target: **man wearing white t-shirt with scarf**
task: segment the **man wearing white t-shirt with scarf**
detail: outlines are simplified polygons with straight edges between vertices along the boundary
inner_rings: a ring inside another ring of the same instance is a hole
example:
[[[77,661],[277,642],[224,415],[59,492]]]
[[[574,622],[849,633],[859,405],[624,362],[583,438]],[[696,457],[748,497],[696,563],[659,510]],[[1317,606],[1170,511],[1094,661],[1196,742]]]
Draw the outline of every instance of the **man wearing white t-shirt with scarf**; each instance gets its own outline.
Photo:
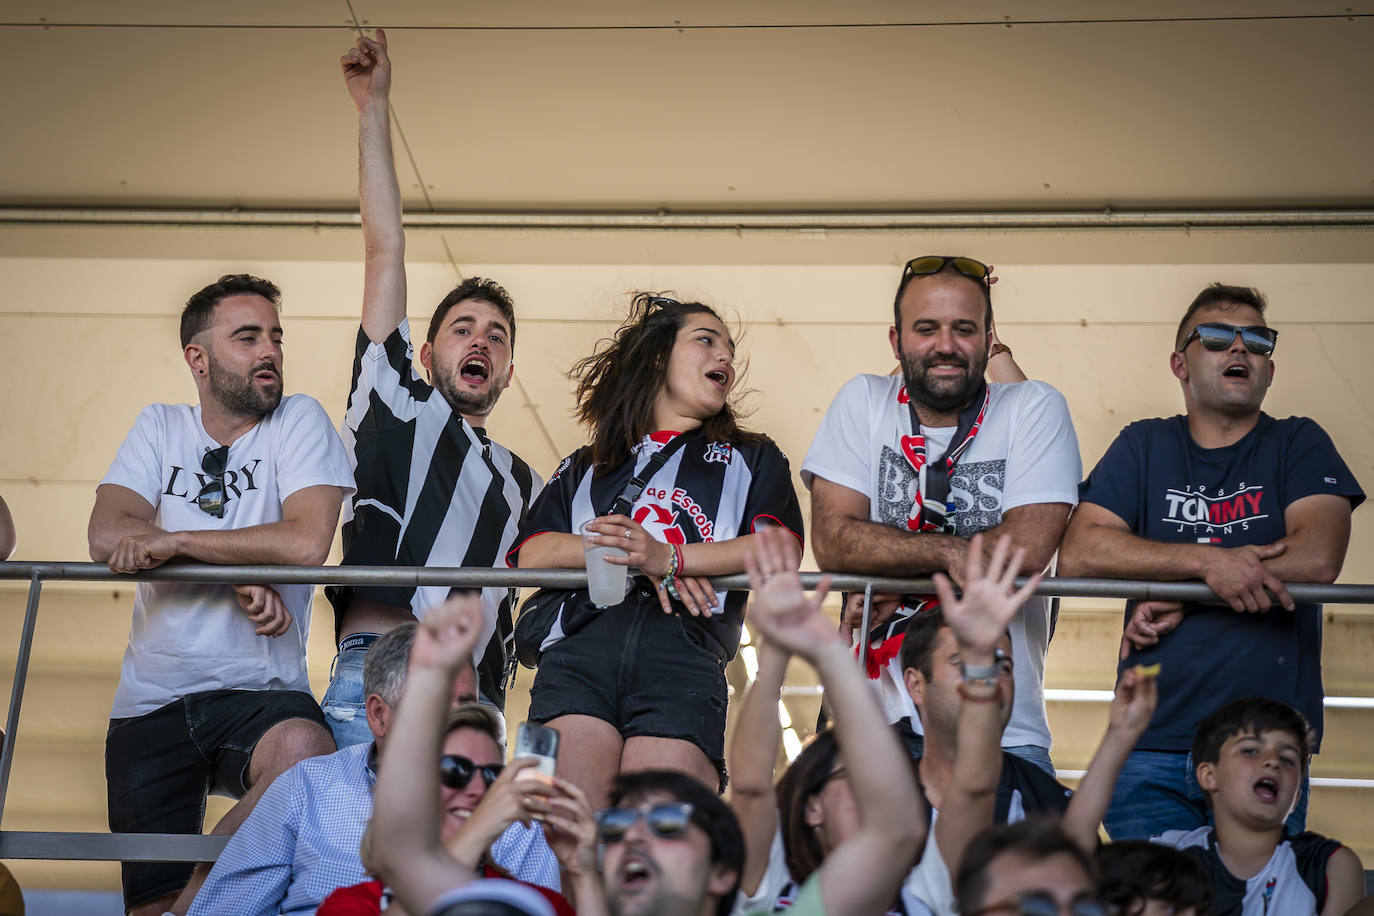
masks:
[[[347,457],[324,409],[308,395],[282,396],[282,338],[277,287],[264,279],[229,274],[190,297],[181,317],[182,352],[200,396],[196,405],[153,404],[142,411],[99,487],[88,530],[92,558],[121,573],[154,568],[175,557],[220,564],[322,564],[329,550],[343,497],[353,489]],[[313,588],[308,585],[227,585],[143,582],[138,585],[128,647],[124,656],[105,749],[110,823],[113,832],[201,833],[206,789],[241,799],[214,830],[231,834],[275,776],[300,760],[334,751],[334,743],[307,681],[305,654]],[[124,863],[125,911],[137,914],[184,912],[189,900],[172,904],[193,874],[190,863]]]
[[[912,578],[943,570],[962,585],[967,539],[976,533],[1006,534],[1027,551],[1020,574],[1030,575],[1049,566],[1076,498],[1082,460],[1064,396],[1038,380],[1007,384],[985,383],[992,317],[988,266],[967,257],[922,256],[906,263],[895,300],[890,342],[903,370],[900,376],[859,375],[844,385],[828,410],[802,466],[802,479],[812,492],[813,552],[822,570]],[[1049,599],[1036,596],[1027,601],[1010,626],[1016,700],[1003,747],[1053,772],[1043,694],[1044,667],[1051,626]],[[899,655],[906,619],[934,600],[934,596],[906,595],[895,610],[870,620],[868,673],[878,681],[892,721],[914,713],[902,682]]]

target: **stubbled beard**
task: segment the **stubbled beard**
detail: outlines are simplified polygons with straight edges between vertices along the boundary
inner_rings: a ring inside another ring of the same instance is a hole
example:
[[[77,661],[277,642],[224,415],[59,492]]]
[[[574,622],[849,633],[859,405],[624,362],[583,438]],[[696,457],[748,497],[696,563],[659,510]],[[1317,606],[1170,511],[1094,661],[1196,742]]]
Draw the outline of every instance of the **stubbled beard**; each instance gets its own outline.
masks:
[[[931,380],[927,372],[928,363],[902,350],[899,356],[908,396],[917,404],[939,412],[951,412],[962,408],[970,403],[982,383],[987,361],[986,354],[982,353],[964,366],[966,373],[962,381]],[[962,358],[956,355],[935,353],[931,355],[930,361],[963,362]]]
[[[494,371],[488,378],[488,385],[485,393],[460,389],[455,381],[458,377],[458,373],[436,365],[433,373],[434,385],[450,406],[453,411],[459,414],[484,417],[490,414],[504,389]]]
[[[274,387],[260,388],[251,376],[263,366],[254,367],[246,376],[237,375],[224,369],[211,354],[208,359],[208,378],[211,395],[230,413],[243,415],[262,416],[274,410],[280,403],[282,396],[282,374],[277,372],[277,383]]]

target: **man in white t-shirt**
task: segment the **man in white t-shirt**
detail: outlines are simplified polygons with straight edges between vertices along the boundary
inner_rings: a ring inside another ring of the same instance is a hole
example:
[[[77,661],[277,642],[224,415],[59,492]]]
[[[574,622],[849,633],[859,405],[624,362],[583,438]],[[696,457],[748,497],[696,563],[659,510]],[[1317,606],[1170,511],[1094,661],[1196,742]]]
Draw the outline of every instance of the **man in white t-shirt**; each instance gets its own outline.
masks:
[[[119,573],[154,568],[175,557],[220,564],[322,564],[331,544],[342,500],[353,488],[347,457],[327,415],[308,395],[283,396],[279,290],[265,279],[229,274],[193,295],[180,316],[183,353],[200,395],[197,405],[152,404],[142,411],[98,489],[88,531],[91,557]],[[201,833],[206,790],[241,799],[214,830],[231,834],[275,776],[304,758],[332,752],[335,746],[307,682],[305,656],[313,587],[306,585],[217,585],[143,582],[138,585],[130,634],[111,714],[105,754],[110,827],[113,832]],[[191,899],[176,900],[194,871],[191,863],[123,863],[125,910],[135,914],[184,913]]]
[[[1049,566],[1076,500],[1082,462],[1065,399],[1056,389],[1037,381],[1007,384],[985,383],[992,317],[988,267],[968,257],[923,256],[907,262],[895,299],[890,341],[903,370],[900,376],[858,375],[843,386],[828,410],[802,466],[802,479],[812,492],[812,544],[821,569],[885,576],[918,577],[941,569],[962,584],[967,539],[979,532],[1010,536],[1015,545],[1027,548],[1021,574],[1032,574]],[[1002,746],[1052,772],[1043,695],[1044,666],[1051,626],[1049,599],[1033,596],[1011,624],[1017,700]],[[896,609],[869,622],[869,674],[878,680],[891,720],[917,716],[904,687],[898,656],[906,621],[934,596],[905,596]]]

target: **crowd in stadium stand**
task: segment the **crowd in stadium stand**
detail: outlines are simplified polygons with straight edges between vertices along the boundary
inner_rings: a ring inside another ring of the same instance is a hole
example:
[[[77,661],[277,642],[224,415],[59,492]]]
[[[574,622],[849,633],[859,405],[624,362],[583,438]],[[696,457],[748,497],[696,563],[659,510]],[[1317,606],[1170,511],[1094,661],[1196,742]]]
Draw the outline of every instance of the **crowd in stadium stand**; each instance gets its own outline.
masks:
[[[516,306],[497,281],[469,277],[437,305],[416,358],[409,325],[400,194],[392,156],[388,41],[380,29],[342,57],[343,78],[358,112],[365,283],[346,411],[339,431],[309,394],[284,395],[280,290],[262,277],[228,274],[191,296],[181,315],[181,343],[199,403],[150,405],[138,417],[98,488],[89,526],[91,558],[131,574],[180,558],[215,564],[321,565],[342,519],[343,565],[609,569],[608,585],[535,591],[518,611],[515,589],[379,585],[328,588],[338,646],[327,693],[317,702],[305,677],[310,585],[140,582],[106,742],[109,820],[114,833],[200,833],[208,792],[239,799],[213,831],[231,837],[216,863],[123,863],[124,907],[132,914],[750,914],[1335,914],[1371,912],[1359,857],[1337,841],[1305,830],[1311,761],[1322,741],[1321,607],[1294,601],[1284,584],[1335,580],[1363,492],[1326,433],[1312,419],[1264,414],[1277,339],[1259,290],[1215,282],[1184,308],[1168,364],[1183,393],[1183,414],[1128,424],[1085,477],[1069,407],[1057,389],[1024,376],[993,325],[994,269],[969,256],[919,255],[906,263],[896,285],[889,337],[899,372],[856,375],[837,392],[799,468],[812,508],[805,526],[788,456],[735,415],[736,355],[731,329],[709,305],[641,291],[618,330],[572,367],[575,403],[588,440],[544,480],[485,429],[514,369]],[[1206,583],[1215,601],[1127,601],[1109,724],[1074,790],[1056,779],[1043,684],[1056,607],[1035,586],[1056,560],[1059,575]],[[828,722],[780,772],[779,701],[791,662],[812,666],[824,687]],[[839,622],[821,610],[829,580],[807,595],[798,576],[805,528],[821,571],[934,582],[932,594],[845,596]],[[557,733],[556,767],[522,753],[504,718],[505,686],[517,658],[535,670],[528,720]],[[748,618],[759,656],[748,689],[731,701],[725,673]],[[0,554],[14,550],[14,525],[0,500]],[[713,577],[747,573],[750,590],[718,590]],[[724,740],[729,703],[738,705],[731,747]]]

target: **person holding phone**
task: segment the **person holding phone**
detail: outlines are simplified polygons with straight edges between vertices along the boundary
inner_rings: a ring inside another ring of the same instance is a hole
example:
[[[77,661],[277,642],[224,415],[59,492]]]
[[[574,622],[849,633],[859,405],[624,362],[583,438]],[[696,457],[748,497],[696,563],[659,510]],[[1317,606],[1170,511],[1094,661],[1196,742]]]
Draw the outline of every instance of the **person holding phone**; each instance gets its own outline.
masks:
[[[592,442],[565,459],[533,506],[507,563],[530,568],[585,568],[581,526],[593,532],[592,542],[625,551],[608,561],[636,570],[620,602],[597,608],[584,588],[564,594],[542,640],[529,717],[562,733],[559,774],[581,788],[596,807],[605,803],[612,779],[621,771],[668,769],[684,772],[716,790],[725,788],[724,735],[727,698],[725,666],[738,648],[745,594],[717,592],[706,577],[743,572],[744,557],[757,526],[771,524],[789,531],[794,569],[801,554],[802,521],[787,459],[769,437],[741,429],[730,401],[737,382],[734,339],[717,313],[704,304],[639,292],[619,330],[573,367],[578,415]]]

